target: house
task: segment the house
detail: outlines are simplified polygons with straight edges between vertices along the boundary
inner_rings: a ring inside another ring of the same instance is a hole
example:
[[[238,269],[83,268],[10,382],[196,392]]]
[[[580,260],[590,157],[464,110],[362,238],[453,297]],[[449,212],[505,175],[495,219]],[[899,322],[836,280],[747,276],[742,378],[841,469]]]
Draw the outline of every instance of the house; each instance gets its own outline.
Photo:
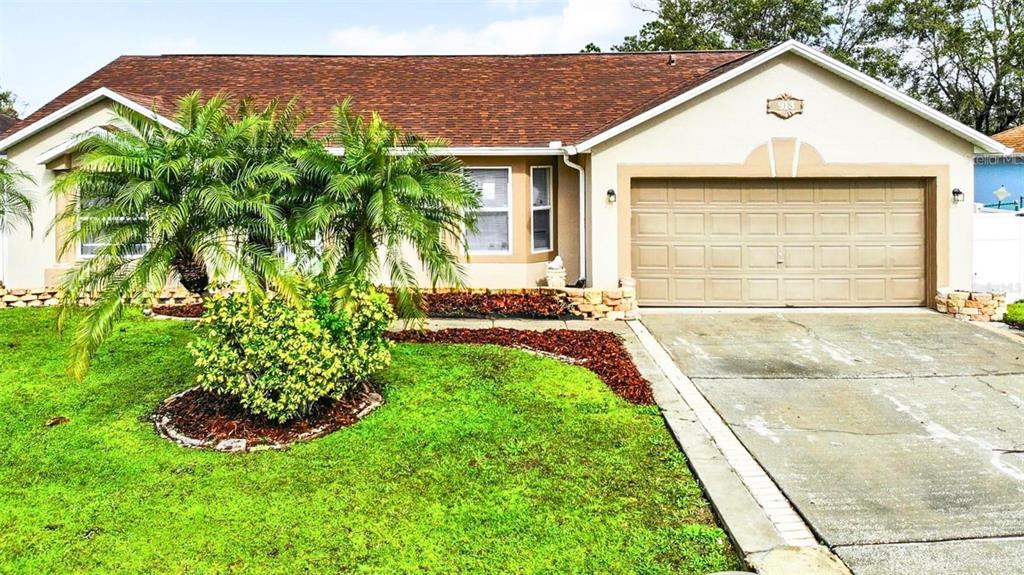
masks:
[[[976,158],[975,175],[975,202],[989,208],[1016,210],[1024,209],[1024,124],[993,135],[992,138],[1011,149],[1011,154],[978,154]]]
[[[805,45],[793,41],[760,51],[484,56],[125,56],[114,60],[0,136],[0,150],[38,180],[38,230],[47,230],[57,207],[46,191],[56,175],[73,164],[76,135],[105,126],[112,101],[152,114],[155,120],[170,126],[175,98],[196,89],[264,99],[297,95],[315,122],[327,119],[330,106],[350,95],[357,110],[376,110],[399,127],[423,136],[446,138],[480,188],[484,203],[479,234],[471,238],[468,269],[474,287],[528,287],[542,283],[547,263],[558,254],[567,263],[569,281],[582,276],[589,287],[615,288],[623,277],[635,277],[640,304],[656,306],[919,306],[928,303],[939,286],[970,286],[974,153],[1006,154],[1008,147]],[[51,286],[77,257],[88,257],[88,247],[58,257],[61,229],[49,234],[18,232],[6,238],[2,276],[9,287]]]

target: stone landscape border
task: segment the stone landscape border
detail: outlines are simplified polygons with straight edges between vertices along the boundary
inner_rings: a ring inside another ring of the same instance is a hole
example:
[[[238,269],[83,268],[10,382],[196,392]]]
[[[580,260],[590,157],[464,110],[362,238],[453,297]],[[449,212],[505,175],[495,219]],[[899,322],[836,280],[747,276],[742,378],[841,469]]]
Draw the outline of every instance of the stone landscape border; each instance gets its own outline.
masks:
[[[163,413],[162,409],[174,403],[177,399],[199,388],[195,386],[173,395],[165,399],[151,417],[157,434],[183,447],[218,451],[226,453],[285,449],[296,443],[310,441],[352,425],[333,428],[327,423],[296,436],[287,442],[249,443],[245,438],[228,438],[216,440],[191,437],[171,425],[170,417]],[[355,416],[358,422],[384,403],[384,397],[374,391],[364,395],[364,402]]]
[[[640,318],[640,312],[634,281],[629,278],[622,278],[620,287],[615,289],[534,287],[528,288],[468,288],[462,289],[440,288],[423,290],[427,293],[510,294],[526,295],[524,294],[554,291],[567,294],[570,313],[585,319],[627,320]],[[60,292],[56,287],[6,289],[0,283],[0,309],[11,308],[55,306],[59,304]],[[166,289],[155,295],[151,307],[189,304],[202,302],[200,298],[179,287]],[[83,298],[80,303],[87,305],[91,304],[90,298]]]
[[[60,289],[55,287],[31,288],[16,288],[8,289],[0,282],[0,309],[31,307],[51,307],[60,304]],[[193,303],[200,301],[198,297],[194,296],[183,288],[168,288],[155,295],[154,305],[175,305]],[[84,306],[92,303],[89,298],[82,298],[80,302]]]
[[[964,321],[981,322],[998,322],[1002,321],[1007,310],[1006,294],[1002,292],[977,292],[943,289],[935,297],[936,310]]]

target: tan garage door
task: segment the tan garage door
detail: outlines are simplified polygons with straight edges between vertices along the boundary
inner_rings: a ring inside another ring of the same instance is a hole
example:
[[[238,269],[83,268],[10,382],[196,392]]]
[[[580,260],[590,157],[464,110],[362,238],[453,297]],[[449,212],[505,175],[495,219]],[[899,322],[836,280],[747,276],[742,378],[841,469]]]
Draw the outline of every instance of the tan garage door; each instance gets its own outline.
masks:
[[[923,180],[915,179],[742,180],[634,179],[631,188],[631,263],[641,305],[696,306],[922,306],[925,281],[925,228]]]

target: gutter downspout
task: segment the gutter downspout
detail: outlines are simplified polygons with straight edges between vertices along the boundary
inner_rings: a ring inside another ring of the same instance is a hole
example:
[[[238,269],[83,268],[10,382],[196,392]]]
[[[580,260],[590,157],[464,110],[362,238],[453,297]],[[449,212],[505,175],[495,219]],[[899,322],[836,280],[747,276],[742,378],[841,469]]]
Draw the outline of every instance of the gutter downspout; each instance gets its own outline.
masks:
[[[587,253],[586,244],[586,204],[585,175],[583,166],[572,162],[569,157],[578,153],[574,145],[561,148],[563,153],[562,158],[565,165],[577,171],[579,175],[578,189],[579,193],[579,277],[578,284],[580,280],[586,286],[586,257]]]

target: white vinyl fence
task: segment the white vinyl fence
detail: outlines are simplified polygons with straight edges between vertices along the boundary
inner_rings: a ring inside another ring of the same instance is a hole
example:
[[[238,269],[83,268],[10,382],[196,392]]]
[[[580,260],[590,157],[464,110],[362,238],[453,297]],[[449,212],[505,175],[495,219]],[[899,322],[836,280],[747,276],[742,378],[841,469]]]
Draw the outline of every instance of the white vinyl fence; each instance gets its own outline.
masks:
[[[974,214],[973,229],[973,291],[1001,291],[1007,293],[1007,301],[1011,302],[1024,298],[1024,218],[1009,210],[987,210],[981,209]]]

